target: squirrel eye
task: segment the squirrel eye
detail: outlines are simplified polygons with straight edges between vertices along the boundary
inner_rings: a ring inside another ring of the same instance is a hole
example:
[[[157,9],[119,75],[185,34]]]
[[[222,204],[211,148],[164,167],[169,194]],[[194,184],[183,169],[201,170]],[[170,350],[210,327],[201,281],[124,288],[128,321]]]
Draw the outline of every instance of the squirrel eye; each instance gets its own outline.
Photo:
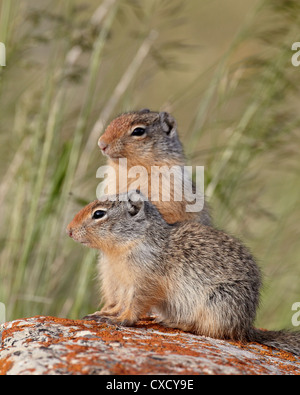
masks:
[[[136,128],[132,131],[131,136],[141,136],[145,134],[145,128],[139,127]]]
[[[94,219],[98,219],[102,218],[106,215],[106,211],[102,210],[96,210],[93,214],[92,218]]]

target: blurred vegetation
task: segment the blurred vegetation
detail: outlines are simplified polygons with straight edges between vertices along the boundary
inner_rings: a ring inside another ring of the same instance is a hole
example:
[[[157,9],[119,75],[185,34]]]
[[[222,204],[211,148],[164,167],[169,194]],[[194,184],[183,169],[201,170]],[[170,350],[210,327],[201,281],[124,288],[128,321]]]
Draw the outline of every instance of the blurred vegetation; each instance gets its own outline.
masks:
[[[176,117],[188,159],[192,164],[205,165],[206,193],[211,204],[216,225],[238,236],[251,248],[263,271],[265,283],[257,325],[277,329],[291,326],[292,304],[300,299],[299,235],[300,207],[299,203],[300,171],[299,93],[300,69],[291,65],[292,43],[299,40],[300,6],[298,0],[228,0],[225,5],[219,0],[138,0],[66,1],[50,0],[1,0],[0,5],[0,42],[5,42],[7,52],[6,67],[0,68],[0,219],[0,301],[6,304],[9,319],[40,314],[77,318],[92,312],[97,308],[96,253],[76,244],[65,235],[65,228],[75,212],[84,204],[94,199],[97,186],[96,169],[105,162],[97,148],[97,140],[107,122],[120,112],[147,107],[156,110],[168,110]]]

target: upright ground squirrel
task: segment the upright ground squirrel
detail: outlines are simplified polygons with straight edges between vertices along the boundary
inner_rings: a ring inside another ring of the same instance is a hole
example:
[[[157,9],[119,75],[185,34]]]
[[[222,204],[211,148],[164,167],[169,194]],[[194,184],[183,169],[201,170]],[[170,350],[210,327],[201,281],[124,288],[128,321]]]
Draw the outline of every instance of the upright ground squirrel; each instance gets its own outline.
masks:
[[[250,252],[236,239],[216,229],[193,222],[184,222],[171,225],[164,220],[155,206],[134,190],[125,195],[114,196],[115,201],[94,201],[80,211],[68,226],[67,231],[70,237],[85,245],[102,251],[100,270],[102,285],[102,291],[105,303],[101,311],[90,317],[95,319],[100,318],[116,324],[132,325],[144,314],[151,310],[155,312],[164,325],[211,337],[244,341],[253,341],[283,349],[300,356],[300,334],[296,332],[274,331],[264,331],[255,329],[253,325],[259,301],[259,292],[261,285],[260,272]]]
[[[147,109],[135,112],[129,112],[121,115],[115,119],[109,124],[104,133],[100,138],[98,144],[101,149],[103,154],[108,156],[108,164],[116,170],[117,180],[119,179],[119,158],[126,158],[128,169],[137,166],[141,166],[146,169],[146,176],[139,175],[140,185],[139,189],[142,193],[150,199],[155,187],[151,181],[151,171],[155,166],[163,169],[163,165],[169,169],[175,166],[180,169],[174,177],[182,176],[185,180],[190,182],[194,193],[196,190],[190,179],[183,171],[185,163],[185,159],[182,146],[177,133],[177,128],[175,119],[166,112],[154,112]],[[207,203],[205,202],[202,211],[190,212],[187,211],[187,204],[190,204],[188,194],[183,192],[183,199],[176,201],[174,185],[175,181],[171,176],[170,201],[163,201],[161,190],[155,191],[158,197],[157,201],[152,200],[164,218],[169,223],[174,223],[178,221],[194,220],[205,225],[211,225],[211,220]],[[116,193],[123,193],[134,188],[123,189],[118,182],[116,188]],[[132,183],[135,180],[131,179],[128,184]],[[203,192],[201,199],[204,200]]]

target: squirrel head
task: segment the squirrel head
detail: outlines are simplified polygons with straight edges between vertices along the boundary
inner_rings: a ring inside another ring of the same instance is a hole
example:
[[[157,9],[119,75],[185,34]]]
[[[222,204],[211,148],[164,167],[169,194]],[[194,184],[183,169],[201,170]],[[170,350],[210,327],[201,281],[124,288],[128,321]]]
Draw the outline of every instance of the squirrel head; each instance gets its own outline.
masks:
[[[99,249],[104,252],[118,249],[118,245],[126,248],[126,245],[134,243],[144,236],[145,230],[154,223],[159,224],[163,226],[165,223],[158,211],[139,191],[130,191],[123,194],[103,197],[103,200],[97,200],[89,204],[79,211],[67,227],[66,231],[68,235],[76,241],[81,243],[91,248]]]
[[[114,161],[120,158],[125,158],[134,165],[154,162],[159,163],[174,159],[176,162],[183,161],[183,153],[182,146],[178,137],[176,121],[171,115],[166,112],[153,112],[147,109],[141,110],[142,111],[124,113],[115,119],[109,124],[104,133],[99,139],[98,144],[103,154],[107,156]]]

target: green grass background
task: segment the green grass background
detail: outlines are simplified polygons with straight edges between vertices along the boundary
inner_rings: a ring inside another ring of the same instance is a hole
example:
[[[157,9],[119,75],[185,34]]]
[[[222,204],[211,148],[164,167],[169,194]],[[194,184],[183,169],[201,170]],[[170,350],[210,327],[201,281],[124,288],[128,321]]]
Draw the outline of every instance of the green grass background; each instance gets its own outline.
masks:
[[[300,68],[291,66],[292,44],[300,39],[300,3],[296,0],[171,0],[64,0],[1,0],[0,5],[0,41],[5,43],[7,52],[6,66],[0,69],[0,301],[6,304],[7,319],[43,314],[77,318],[97,310],[99,300],[96,277],[96,253],[76,244],[65,235],[65,227],[78,209],[95,198],[97,184],[96,169],[105,162],[97,147],[97,140],[106,124],[120,112],[147,107],[156,110],[169,110],[177,119],[189,164],[205,166],[205,190],[212,207],[216,225],[238,236],[250,247],[264,273],[264,287],[257,325],[275,329],[291,326],[292,304],[300,300],[300,227],[299,94]]]

